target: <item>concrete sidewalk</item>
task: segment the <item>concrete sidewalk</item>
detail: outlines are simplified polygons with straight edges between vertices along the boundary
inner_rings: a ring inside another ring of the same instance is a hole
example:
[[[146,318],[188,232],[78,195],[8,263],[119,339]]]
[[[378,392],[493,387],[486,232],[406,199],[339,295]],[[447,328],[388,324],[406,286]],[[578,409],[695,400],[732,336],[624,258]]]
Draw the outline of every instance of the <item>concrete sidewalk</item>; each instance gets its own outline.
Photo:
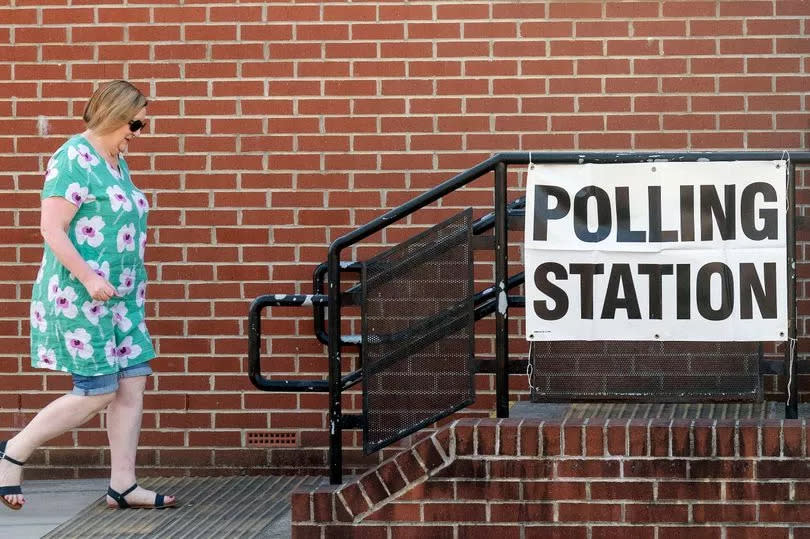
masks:
[[[24,508],[18,511],[13,511],[0,504],[0,539],[39,539],[58,526],[67,521],[106,493],[108,478],[95,479],[65,480],[25,480],[22,487],[26,500]]]

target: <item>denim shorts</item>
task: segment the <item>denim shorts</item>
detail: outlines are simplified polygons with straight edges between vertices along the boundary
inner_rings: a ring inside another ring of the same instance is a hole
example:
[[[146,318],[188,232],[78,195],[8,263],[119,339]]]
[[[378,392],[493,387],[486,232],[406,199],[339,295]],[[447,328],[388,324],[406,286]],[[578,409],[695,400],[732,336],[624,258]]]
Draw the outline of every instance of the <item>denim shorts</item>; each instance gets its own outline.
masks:
[[[119,379],[123,378],[143,376],[147,376],[153,373],[149,361],[139,364],[124,368],[117,373],[95,376],[87,376],[76,374],[72,374],[74,386],[71,394],[81,396],[92,396],[112,393],[116,392],[119,386]]]

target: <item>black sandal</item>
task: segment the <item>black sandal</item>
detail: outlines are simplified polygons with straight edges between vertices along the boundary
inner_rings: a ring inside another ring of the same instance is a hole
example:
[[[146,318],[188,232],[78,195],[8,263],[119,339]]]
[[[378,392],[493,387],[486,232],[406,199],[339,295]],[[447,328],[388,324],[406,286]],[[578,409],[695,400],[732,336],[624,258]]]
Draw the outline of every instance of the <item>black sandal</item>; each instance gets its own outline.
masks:
[[[12,504],[5,499],[5,495],[11,495],[22,494],[21,485],[14,485],[12,486],[0,486],[0,500],[4,505],[13,510],[18,510],[22,508],[24,504]],[[0,461],[6,460],[15,465],[22,467],[25,464],[11,457],[5,453],[7,441],[4,441],[0,443]]]
[[[118,505],[117,509],[139,509],[161,509],[165,508],[176,507],[177,503],[176,499],[166,504],[164,495],[158,494],[155,495],[155,501],[152,505],[138,504],[130,504],[125,500],[125,496],[132,492],[139,486],[136,483],[122,493],[117,492],[110,487],[108,487],[107,495],[111,497]],[[116,509],[115,505],[108,504],[108,508]]]

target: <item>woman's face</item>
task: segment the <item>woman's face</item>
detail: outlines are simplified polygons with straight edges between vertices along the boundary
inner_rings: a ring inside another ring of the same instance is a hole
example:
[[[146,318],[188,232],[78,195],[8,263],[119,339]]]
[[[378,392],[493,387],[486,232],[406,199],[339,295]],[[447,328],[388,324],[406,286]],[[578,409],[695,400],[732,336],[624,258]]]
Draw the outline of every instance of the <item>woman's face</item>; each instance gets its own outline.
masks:
[[[113,132],[113,138],[120,153],[126,153],[130,139],[141,135],[143,127],[133,132],[132,129],[132,123],[135,121],[139,121],[144,125],[146,121],[146,109],[144,106],[135,116],[131,121]]]

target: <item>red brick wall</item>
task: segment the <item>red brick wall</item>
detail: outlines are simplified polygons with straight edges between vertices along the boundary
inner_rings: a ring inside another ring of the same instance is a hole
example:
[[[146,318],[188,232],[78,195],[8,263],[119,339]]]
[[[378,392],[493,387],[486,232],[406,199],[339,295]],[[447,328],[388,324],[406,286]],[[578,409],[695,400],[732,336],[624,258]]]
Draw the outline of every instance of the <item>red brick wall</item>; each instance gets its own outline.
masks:
[[[804,420],[773,421],[762,424],[754,421],[674,420],[555,421],[466,419],[443,429],[362,476],[343,485],[296,492],[292,498],[292,536],[296,539],[329,537],[404,538],[566,538],[677,538],[810,537],[810,483],[807,471],[806,428]]]
[[[79,115],[96,82],[124,76],[152,96],[150,132],[134,144],[129,160],[136,181],[150,195],[152,236],[147,252],[151,276],[150,327],[160,355],[146,401],[141,465],[153,473],[225,472],[238,469],[306,471],[325,467],[325,395],[265,394],[254,391],[246,377],[246,315],[250,299],[267,292],[310,292],[311,269],[325,258],[329,241],[496,152],[518,150],[799,149],[807,147],[810,2],[803,0],[651,2],[362,1],[175,2],[168,1],[0,0],[0,436],[16,431],[42,406],[69,388],[68,376],[32,371],[27,357],[28,297],[41,251],[38,230],[38,192],[49,153],[82,127]],[[327,368],[323,348],[314,341],[305,311],[276,309],[263,325],[274,337],[265,369],[286,376],[321,377]],[[37,454],[48,475],[103,474],[105,436],[98,418]],[[247,431],[298,432],[298,449],[246,448]],[[494,409],[491,378],[481,376],[477,414]],[[490,200],[485,190],[444,203],[451,207]],[[435,223],[445,207],[415,218],[414,224]],[[346,456],[350,465],[364,462],[357,449]],[[490,339],[480,338],[479,352],[491,352]],[[345,399],[349,410],[360,405],[357,395]],[[524,376],[514,377],[513,388],[526,388]],[[403,236],[372,237],[372,251],[374,243]],[[522,178],[511,176],[515,196]],[[358,435],[347,433],[347,444],[357,443]]]

